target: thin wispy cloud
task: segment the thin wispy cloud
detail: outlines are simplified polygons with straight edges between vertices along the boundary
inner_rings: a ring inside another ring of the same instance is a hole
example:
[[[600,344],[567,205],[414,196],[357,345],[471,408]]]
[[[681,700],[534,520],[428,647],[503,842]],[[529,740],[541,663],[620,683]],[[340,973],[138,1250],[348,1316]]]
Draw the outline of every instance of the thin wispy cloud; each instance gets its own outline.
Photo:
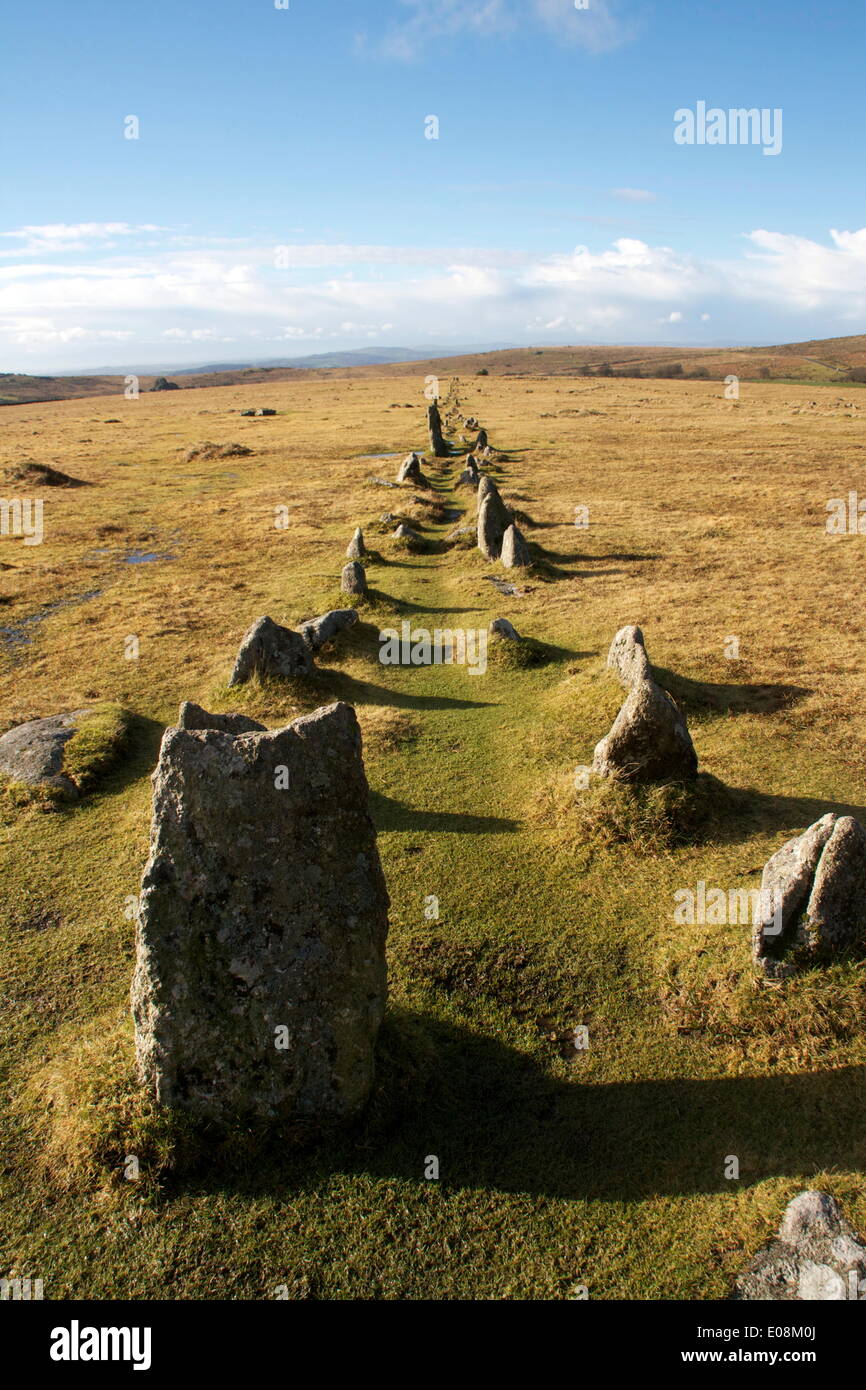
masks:
[[[655,202],[657,195],[649,190],[634,188],[623,187],[610,190],[614,196],[625,201],[635,203],[648,203]]]
[[[588,9],[577,9],[571,0],[436,0],[399,0],[393,20],[381,31],[367,30],[358,36],[358,49],[400,62],[413,62],[444,39],[467,34],[499,38],[531,25],[544,30],[559,42],[599,53],[616,48],[636,37],[636,26],[623,15],[620,0],[592,0]]]

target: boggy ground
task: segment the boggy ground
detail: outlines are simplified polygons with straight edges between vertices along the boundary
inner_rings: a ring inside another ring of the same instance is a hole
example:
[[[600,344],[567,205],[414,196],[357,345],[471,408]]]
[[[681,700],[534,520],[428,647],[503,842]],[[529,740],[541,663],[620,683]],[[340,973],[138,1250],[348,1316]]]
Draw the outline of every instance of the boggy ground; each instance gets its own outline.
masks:
[[[383,374],[360,381],[312,381],[48,404],[3,411],[0,464],[50,463],[88,486],[32,488],[6,477],[4,495],[44,497],[44,544],[0,539],[0,627],[6,630],[0,677],[3,725],[96,701],[119,702],[134,714],[127,753],[85,801],[58,809],[2,798],[2,1271],[43,1278],[46,1297],[270,1298],[283,1285],[292,1297],[569,1297],[581,1285],[595,1298],[717,1298],[775,1227],[788,1197],[807,1184],[834,1191],[854,1225],[866,1230],[866,1113],[863,962],[854,958],[778,986],[758,986],[749,968],[748,926],[676,926],[673,892],[698,884],[754,888],[767,855],[830,808],[866,816],[860,591],[864,538],[826,534],[826,501],[861,486],[866,438],[846,388],[745,385],[736,404],[714,383],[462,379],[458,393],[507,457],[492,476],[523,513],[538,562],[519,599],[497,595],[478,551],[436,547],[453,525],[367,477],[392,478],[405,451],[424,446],[422,379]],[[112,1077],[128,1069],[127,1002],[134,932],[125,910],[146,858],[152,769],[162,731],[186,697],[212,708],[243,708],[274,726],[335,697],[357,706],[391,906],[390,1003],[372,1112],[357,1132],[298,1153],[278,1139],[240,1164],[218,1153],[172,1175],[154,1138],[118,1100]],[[623,695],[603,668],[610,637],[626,621],[642,624],[652,663],[686,710],[702,765],[700,824],[673,835],[661,809],[574,791],[574,772],[608,728]],[[345,547],[357,523],[380,558],[367,571],[374,597],[310,686],[224,687],[241,634],[263,612],[289,625],[335,604]],[[546,645],[546,663],[520,670],[491,658],[487,672],[380,665],[375,634],[384,626],[483,627],[500,614]],[[403,551],[374,524],[383,511],[406,514],[434,544],[422,555]],[[426,468],[440,502],[470,509],[455,462]],[[205,440],[250,446],[252,456],[185,462],[185,451]],[[140,1180],[124,1181],[123,1158],[142,1149]],[[251,404],[277,408],[275,419],[240,419]],[[440,1181],[424,1178],[427,1156],[439,1157]],[[576,1026],[589,1028],[588,1050],[573,1047]],[[573,526],[577,506],[590,507],[589,528]],[[740,1179],[725,1178],[727,1156],[739,1158]],[[439,897],[439,920],[424,917],[429,895]]]

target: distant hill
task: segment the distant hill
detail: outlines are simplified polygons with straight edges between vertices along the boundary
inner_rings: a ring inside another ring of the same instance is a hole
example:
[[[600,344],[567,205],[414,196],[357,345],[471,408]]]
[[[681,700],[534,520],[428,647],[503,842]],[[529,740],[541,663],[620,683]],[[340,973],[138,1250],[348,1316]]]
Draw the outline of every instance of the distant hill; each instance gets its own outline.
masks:
[[[866,334],[765,347],[685,348],[650,346],[584,346],[489,349],[437,356],[414,349],[363,349],[342,353],[327,353],[248,366],[217,365],[174,370],[163,368],[139,376],[141,391],[149,390],[158,374],[177,380],[183,389],[244,384],[257,385],[292,377],[344,373],[347,377],[386,374],[396,377],[422,374],[516,376],[574,376],[603,374],[652,376],[679,374],[722,381],[728,374],[754,380],[792,380],[819,385],[845,382],[852,367],[866,368]],[[0,373],[0,406],[124,393],[124,374],[45,376]]]

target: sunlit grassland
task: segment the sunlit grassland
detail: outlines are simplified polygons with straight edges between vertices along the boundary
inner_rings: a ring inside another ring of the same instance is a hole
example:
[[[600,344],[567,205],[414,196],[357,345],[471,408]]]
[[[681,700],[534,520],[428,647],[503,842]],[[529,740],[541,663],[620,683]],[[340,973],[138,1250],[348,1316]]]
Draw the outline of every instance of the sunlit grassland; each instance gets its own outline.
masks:
[[[44,1279],[46,1297],[269,1297],[283,1283],[294,1297],[565,1297],[580,1284],[595,1298],[720,1298],[799,1186],[825,1185],[866,1228],[863,967],[854,959],[776,987],[758,987],[749,967],[749,926],[675,926],[673,892],[702,880],[727,888],[756,886],[767,855],[830,808],[866,816],[860,591],[864,538],[827,535],[825,502],[861,486],[866,442],[847,387],[744,385],[737,404],[715,383],[462,379],[459,394],[507,456],[495,479],[536,525],[524,528],[541,561],[518,599],[499,596],[486,577],[501,571],[472,550],[401,552],[376,524],[382,512],[404,513],[434,541],[456,523],[427,524],[412,495],[369,484],[370,475],[392,479],[403,453],[424,444],[422,378],[382,374],[349,381],[309,381],[25,406],[1,412],[0,466],[46,461],[89,486],[45,489],[45,543],[0,539],[0,626],[14,627],[63,601],[1,657],[0,720],[12,722],[110,700],[134,715],[127,753],[78,805],[1,804],[4,1205],[0,1266]],[[162,731],[183,699],[244,710],[274,726],[336,698],[356,705],[391,906],[390,1005],[371,1116],[357,1132],[297,1154],[277,1137],[249,1163],[213,1156],[182,1174],[146,1170],[138,1184],[77,1162],[72,1138],[104,1130],[126,1149],[110,1109],[116,1070],[130,1054],[124,1018],[132,965],[132,924],[124,913],[146,857],[152,771]],[[624,622],[640,622],[654,667],[689,716],[710,810],[700,834],[676,843],[648,828],[610,843],[581,805],[572,778],[609,726],[623,696],[603,665],[611,635]],[[241,634],[262,613],[291,625],[336,603],[346,543],[359,523],[379,557],[367,571],[374,598],[310,684],[224,689]],[[531,669],[381,666],[376,635],[381,626],[484,627],[497,615],[546,645],[548,661]],[[205,440],[250,446],[251,457],[185,462],[186,450]],[[456,508],[473,505],[447,468],[427,467],[437,495]],[[62,1108],[68,1095],[88,1100],[91,1126]],[[273,405],[275,419],[240,419],[238,410]],[[740,1157],[740,1181],[724,1179],[725,1156]],[[587,1025],[590,1049],[575,1051],[571,1030]],[[423,1178],[429,1154],[440,1157],[440,1182]],[[439,897],[439,921],[424,918],[426,896]],[[590,507],[589,529],[573,526],[576,506]],[[131,565],[130,551],[170,557]],[[729,637],[739,638],[739,661],[724,656]],[[138,637],[138,660],[125,658],[127,637]]]

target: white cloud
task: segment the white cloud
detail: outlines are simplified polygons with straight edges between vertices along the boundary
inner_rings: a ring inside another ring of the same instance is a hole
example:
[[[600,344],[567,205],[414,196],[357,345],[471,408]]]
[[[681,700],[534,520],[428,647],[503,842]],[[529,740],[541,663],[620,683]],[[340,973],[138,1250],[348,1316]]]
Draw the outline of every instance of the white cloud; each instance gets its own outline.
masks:
[[[656,202],[656,194],[648,190],[624,187],[610,190],[614,196],[627,201],[639,203]]]
[[[591,52],[603,52],[619,46],[635,36],[635,26],[622,19],[619,12],[622,0],[591,0],[588,9],[577,10],[571,0],[435,0],[400,0],[405,16],[391,24],[384,33],[371,39],[367,31],[358,36],[358,47],[361,52],[372,50],[389,59],[406,62],[413,61],[443,38],[467,33],[493,37],[509,34],[528,22],[534,22],[563,43],[581,46]]]
[[[718,333],[742,342],[759,322],[764,342],[843,333],[866,315],[866,229],[830,232],[825,243],[759,228],[743,237],[741,254],[722,261],[697,257],[626,236],[597,251],[581,245],[572,251],[542,256],[476,248],[294,245],[289,271],[274,268],[274,245],[179,248],[170,233],[158,247],[126,255],[99,248],[99,254],[71,258],[61,253],[0,266],[0,355],[5,363],[35,370],[105,361],[94,345],[110,341],[133,343],[142,360],[154,361],[171,346],[181,358],[206,342],[256,342],[261,345],[308,342],[352,346],[363,340],[405,344],[552,340],[652,341],[660,324],[715,323]],[[47,356],[52,343],[70,350]]]

